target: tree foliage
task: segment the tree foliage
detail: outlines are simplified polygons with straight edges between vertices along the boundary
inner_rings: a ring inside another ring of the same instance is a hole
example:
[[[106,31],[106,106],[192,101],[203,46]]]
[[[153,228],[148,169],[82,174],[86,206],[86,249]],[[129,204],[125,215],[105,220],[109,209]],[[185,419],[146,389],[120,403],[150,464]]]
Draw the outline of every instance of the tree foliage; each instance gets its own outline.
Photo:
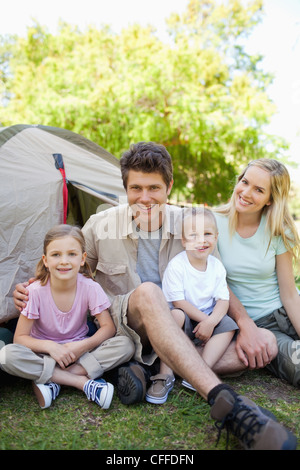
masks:
[[[279,156],[285,149],[285,143],[264,133],[263,128],[274,112],[274,107],[267,95],[267,90],[271,77],[259,68],[261,57],[248,56],[243,47],[244,39],[259,21],[262,14],[262,0],[230,0],[222,2],[215,0],[190,0],[183,16],[172,14],[167,23],[171,41],[167,44],[158,39],[151,27],[146,28],[136,25],[124,29],[120,34],[115,34],[106,26],[97,29],[91,26],[84,32],[63,22],[59,26],[57,34],[51,34],[38,23],[28,28],[26,37],[2,37],[0,43],[0,92],[2,99],[0,110],[0,123],[5,126],[19,123],[51,125],[68,129],[81,134],[99,144],[118,157],[134,142],[150,140],[163,143],[171,153],[174,164],[175,190],[180,201],[214,204],[227,199],[238,167],[251,159],[267,156]]]

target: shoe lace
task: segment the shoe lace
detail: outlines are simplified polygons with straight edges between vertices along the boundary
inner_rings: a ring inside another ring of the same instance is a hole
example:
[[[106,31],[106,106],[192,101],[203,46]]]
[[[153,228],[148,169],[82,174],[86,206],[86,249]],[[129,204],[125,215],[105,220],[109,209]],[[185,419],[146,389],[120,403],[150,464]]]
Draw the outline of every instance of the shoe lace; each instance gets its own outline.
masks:
[[[60,390],[60,386],[57,384],[53,382],[50,382],[47,384],[51,391],[53,401],[54,400],[56,399],[56,398],[59,394]]]
[[[253,409],[245,404],[238,398],[235,403],[231,411],[220,421],[215,422],[215,425],[218,430],[218,435],[216,445],[217,447],[223,428],[225,427],[227,432],[226,443],[226,449],[228,448],[229,432],[230,431],[240,440],[242,441],[247,448],[251,448],[252,442],[253,444],[255,434],[260,431],[261,427],[265,424],[265,420],[257,416],[257,415]]]
[[[99,391],[100,390],[104,387],[104,384],[91,380],[86,384],[85,388],[85,392],[87,397],[90,401],[93,401],[100,405],[100,399],[99,401],[100,396]]]

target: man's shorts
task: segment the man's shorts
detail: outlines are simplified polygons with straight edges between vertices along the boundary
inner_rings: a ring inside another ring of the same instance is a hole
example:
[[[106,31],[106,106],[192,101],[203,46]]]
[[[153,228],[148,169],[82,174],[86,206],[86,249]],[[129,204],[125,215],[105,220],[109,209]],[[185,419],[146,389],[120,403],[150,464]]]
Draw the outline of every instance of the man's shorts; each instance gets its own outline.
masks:
[[[129,298],[133,291],[132,291],[124,295],[119,295],[114,297],[110,308],[110,312],[117,330],[117,335],[124,335],[130,337],[134,343],[135,347],[135,351],[133,359],[143,364],[148,365],[152,365],[157,358],[158,357],[154,350],[147,354],[143,354],[143,348],[140,337],[133,329],[128,326],[127,317],[127,313]]]

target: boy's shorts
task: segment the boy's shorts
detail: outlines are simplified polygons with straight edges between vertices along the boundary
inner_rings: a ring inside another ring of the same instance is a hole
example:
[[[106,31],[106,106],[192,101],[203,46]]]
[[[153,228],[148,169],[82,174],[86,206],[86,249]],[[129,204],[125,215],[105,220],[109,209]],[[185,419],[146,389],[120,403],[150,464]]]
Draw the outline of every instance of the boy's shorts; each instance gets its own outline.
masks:
[[[234,320],[226,314],[222,319],[216,326],[213,331],[212,336],[223,333],[231,331],[238,330],[238,326]],[[193,330],[199,322],[192,320],[188,317],[186,313],[185,314],[185,319],[184,330],[188,337],[192,340],[197,340],[198,344],[202,344],[202,341],[195,338],[195,333],[194,335]]]

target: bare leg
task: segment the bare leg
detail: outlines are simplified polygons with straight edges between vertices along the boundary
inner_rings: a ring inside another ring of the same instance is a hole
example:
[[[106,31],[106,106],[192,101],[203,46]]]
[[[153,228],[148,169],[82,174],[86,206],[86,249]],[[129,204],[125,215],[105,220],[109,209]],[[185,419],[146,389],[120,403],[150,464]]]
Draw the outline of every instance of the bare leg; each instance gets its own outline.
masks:
[[[228,347],[234,335],[234,331],[229,331],[211,337],[205,345],[203,349],[202,357],[209,366],[209,367],[213,368],[217,361],[221,358]]]
[[[104,382],[104,384],[100,384],[95,381],[90,379],[87,375],[78,375],[79,371],[83,373],[84,369],[80,371],[81,366],[77,367],[75,363],[73,369],[74,373],[56,366],[54,369],[51,381],[57,384],[70,386],[75,388],[84,392],[88,399],[97,403],[100,407],[105,409],[109,408],[113,395],[114,388],[111,384]],[[45,406],[45,396],[42,391],[39,390],[39,394],[35,389],[35,392],[42,407],[47,407],[51,404],[51,400],[47,402],[47,406]],[[101,393],[104,388],[105,390],[104,394]],[[52,393],[53,400],[56,397]],[[39,388],[36,384],[34,388]]]
[[[80,364],[75,363],[71,365],[70,365],[66,370],[71,373],[77,375],[86,376],[87,372],[86,371]]]
[[[216,363],[213,367],[214,372],[219,375],[228,375],[240,372],[247,370],[247,368],[245,365],[238,357],[235,346],[235,341],[232,341],[223,355]]]
[[[58,384],[63,385],[71,386],[83,391],[84,385],[89,379],[86,375],[78,375],[67,370],[64,370],[57,366],[54,370],[51,380],[52,381]]]
[[[184,378],[195,387],[198,392],[206,399],[209,391],[221,382],[199,355],[196,349],[190,340],[176,323],[171,314],[167,303],[160,288],[151,283],[143,283],[130,295],[128,310],[128,323],[138,334],[142,333],[141,337],[143,345],[145,346],[146,334],[153,348],[161,359],[165,363],[180,376]]]
[[[185,319],[185,316],[182,310],[177,309],[173,309],[171,312],[172,315],[178,326],[181,328],[183,327]],[[172,375],[173,373],[172,369],[165,363],[162,361],[160,361],[160,374],[165,375]]]

